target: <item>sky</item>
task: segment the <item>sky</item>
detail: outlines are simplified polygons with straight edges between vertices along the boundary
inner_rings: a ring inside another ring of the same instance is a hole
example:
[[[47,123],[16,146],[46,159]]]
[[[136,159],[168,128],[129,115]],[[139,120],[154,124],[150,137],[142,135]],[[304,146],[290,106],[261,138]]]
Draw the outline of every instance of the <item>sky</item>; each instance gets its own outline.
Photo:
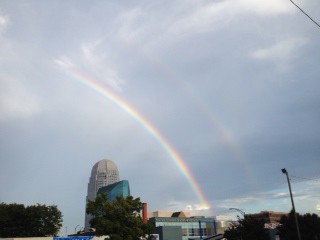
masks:
[[[2,0],[0,4],[0,125],[1,134],[0,155],[0,202],[11,203],[57,205],[63,214],[63,228],[72,234],[75,226],[84,226],[85,200],[91,169],[98,160],[110,159],[117,165],[121,180],[129,180],[132,195],[148,203],[148,211],[166,210],[171,211],[190,210],[191,214],[208,216],[221,215],[236,217],[239,213],[228,208],[238,208],[247,213],[255,213],[264,210],[287,212],[291,209],[287,180],[281,169],[286,168],[290,176],[297,213],[320,212],[320,146],[320,66],[320,28],[288,0],[230,0],[98,1],[72,0],[68,1]],[[297,4],[316,21],[320,22],[319,14],[320,2],[311,0],[295,0]]]

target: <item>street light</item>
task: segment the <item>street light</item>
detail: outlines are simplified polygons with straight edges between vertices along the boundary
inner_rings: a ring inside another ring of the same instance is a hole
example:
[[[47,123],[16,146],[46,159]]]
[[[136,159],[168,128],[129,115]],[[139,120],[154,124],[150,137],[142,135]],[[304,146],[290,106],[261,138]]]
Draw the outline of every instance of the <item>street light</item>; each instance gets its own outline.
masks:
[[[286,174],[288,184],[289,188],[289,189],[291,200],[292,205],[293,213],[295,217],[296,228],[297,230],[298,239],[301,240],[301,238],[299,228],[298,221],[295,209],[292,193],[291,188],[290,181],[287,170],[284,168],[280,170],[282,171],[282,173]]]
[[[241,213],[242,216],[245,217],[245,212],[240,209],[236,208],[229,208],[229,210],[235,210]]]
[[[79,226],[81,225],[77,225],[75,228],[75,233],[76,235],[76,230],[78,226]]]

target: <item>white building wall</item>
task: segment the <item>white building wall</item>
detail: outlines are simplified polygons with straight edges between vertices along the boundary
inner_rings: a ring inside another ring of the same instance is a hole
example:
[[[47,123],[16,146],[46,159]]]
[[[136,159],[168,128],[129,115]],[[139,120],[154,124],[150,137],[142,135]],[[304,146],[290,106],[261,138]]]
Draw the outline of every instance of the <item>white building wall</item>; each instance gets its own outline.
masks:
[[[0,240],[53,240],[53,237],[31,237],[29,238],[0,238]]]

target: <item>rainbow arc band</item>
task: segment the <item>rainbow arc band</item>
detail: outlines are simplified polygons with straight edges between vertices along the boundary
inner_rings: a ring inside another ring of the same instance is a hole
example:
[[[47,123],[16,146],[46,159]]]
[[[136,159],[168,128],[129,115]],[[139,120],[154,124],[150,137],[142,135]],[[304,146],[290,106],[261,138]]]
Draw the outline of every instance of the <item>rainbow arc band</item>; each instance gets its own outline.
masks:
[[[144,58],[163,74],[167,77],[163,79],[168,79],[168,83],[175,83],[175,87],[184,93],[204,116],[207,120],[218,133],[221,137],[237,160],[243,167],[242,171],[243,171],[255,189],[260,190],[260,188],[257,183],[257,178],[249,163],[247,162],[244,154],[239,147],[239,143],[236,142],[236,140],[232,134],[224,124],[222,120],[218,117],[208,105],[207,103],[202,100],[186,82],[182,80],[174,69],[164,61],[160,59],[157,55],[149,50],[143,46],[133,42],[126,39],[122,39],[122,43],[124,43],[129,47],[135,50],[138,55]]]
[[[59,64],[60,67],[69,75],[95,91],[104,97],[105,97],[111,101],[125,111],[131,116],[147,130],[158,142],[163,148],[187,180],[201,204],[200,209],[206,210],[210,208],[210,207],[200,187],[194,178],[179,154],[174,149],[169,143],[152,124],[148,121],[130,105],[121,99],[106,88],[96,83],[93,79],[86,75],[68,67]]]

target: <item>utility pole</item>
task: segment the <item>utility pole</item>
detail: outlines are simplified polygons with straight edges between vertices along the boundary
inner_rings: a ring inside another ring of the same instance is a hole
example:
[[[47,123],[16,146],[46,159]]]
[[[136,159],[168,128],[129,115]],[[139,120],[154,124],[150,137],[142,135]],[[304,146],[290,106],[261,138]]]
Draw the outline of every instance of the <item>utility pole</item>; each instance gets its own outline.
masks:
[[[295,207],[293,199],[292,192],[291,188],[290,181],[287,170],[284,168],[280,170],[282,171],[282,173],[286,174],[288,184],[289,188],[289,189],[291,200],[293,212],[295,219],[296,227],[297,231],[298,239],[301,240],[301,238],[299,228],[297,216],[295,209]]]

